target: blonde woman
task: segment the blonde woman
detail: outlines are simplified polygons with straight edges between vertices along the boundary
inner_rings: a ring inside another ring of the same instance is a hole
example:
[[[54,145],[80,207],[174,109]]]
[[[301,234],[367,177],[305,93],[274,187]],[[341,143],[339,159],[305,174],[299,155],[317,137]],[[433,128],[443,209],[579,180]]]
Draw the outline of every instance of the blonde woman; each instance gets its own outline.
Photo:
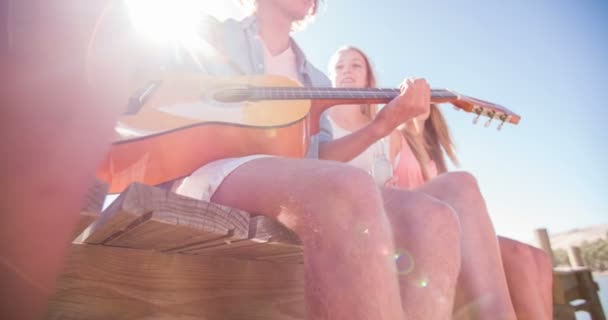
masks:
[[[432,105],[428,111],[410,120],[401,131],[394,131],[382,141],[376,143],[348,162],[374,175],[378,182],[406,189],[421,191],[449,204],[457,211],[461,226],[462,263],[455,303],[456,318],[497,318],[496,310],[514,308],[518,319],[552,319],[551,290],[551,264],[541,251],[512,240],[499,237],[497,246],[496,237],[479,190],[472,176],[453,172],[451,182],[460,180],[463,184],[446,183],[444,189],[425,182],[434,178],[445,182],[447,175],[436,177],[440,174],[447,172],[446,155],[454,164],[458,163],[447,124],[437,106]],[[330,60],[329,71],[335,87],[376,87],[376,77],[368,57],[359,48],[345,47],[338,50]],[[349,136],[372,121],[377,109],[372,105],[342,105],[330,109],[329,116],[335,139]],[[378,163],[383,163],[382,157],[394,168],[389,175],[377,172]],[[398,220],[389,215],[396,235],[396,246],[400,247],[399,236],[402,231]],[[508,286],[511,298],[503,295]],[[407,281],[407,277],[403,277],[402,284]]]

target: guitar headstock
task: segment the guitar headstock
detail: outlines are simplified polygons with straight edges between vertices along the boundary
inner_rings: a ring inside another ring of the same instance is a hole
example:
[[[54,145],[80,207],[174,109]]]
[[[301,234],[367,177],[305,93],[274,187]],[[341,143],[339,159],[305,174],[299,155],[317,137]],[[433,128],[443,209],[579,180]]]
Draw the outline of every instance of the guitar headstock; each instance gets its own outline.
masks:
[[[499,131],[505,123],[518,124],[520,121],[521,117],[507,108],[503,106],[494,103],[471,97],[459,94],[453,91],[447,90],[454,95],[454,99],[449,99],[444,102],[450,102],[457,108],[476,115],[472,123],[476,124],[479,120],[479,118],[483,116],[488,118],[488,119],[484,126],[488,127],[494,119],[501,122],[498,127]]]

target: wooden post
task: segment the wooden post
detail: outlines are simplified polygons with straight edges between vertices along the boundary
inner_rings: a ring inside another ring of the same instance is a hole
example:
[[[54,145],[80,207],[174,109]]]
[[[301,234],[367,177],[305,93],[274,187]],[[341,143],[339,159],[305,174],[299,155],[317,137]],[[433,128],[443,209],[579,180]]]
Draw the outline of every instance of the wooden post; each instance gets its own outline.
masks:
[[[539,245],[549,256],[553,264],[555,264],[555,262],[553,252],[551,246],[550,240],[546,228],[538,228],[540,229],[535,229],[535,234]]]
[[[574,267],[584,267],[586,266],[584,261],[582,257],[580,248],[575,246],[570,246],[568,249],[568,258],[571,266]]]

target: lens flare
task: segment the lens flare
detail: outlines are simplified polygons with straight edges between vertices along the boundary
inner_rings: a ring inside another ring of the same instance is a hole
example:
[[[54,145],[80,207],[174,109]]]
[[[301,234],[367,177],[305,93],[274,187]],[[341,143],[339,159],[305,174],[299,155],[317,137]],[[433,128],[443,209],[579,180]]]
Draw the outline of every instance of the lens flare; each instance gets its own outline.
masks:
[[[406,275],[412,272],[415,268],[415,261],[413,256],[406,250],[401,248],[397,248],[397,249],[393,255],[393,258],[396,264],[397,271],[399,275]]]
[[[418,284],[420,288],[425,288],[427,287],[429,283],[427,278],[422,278],[424,279],[419,280]]]

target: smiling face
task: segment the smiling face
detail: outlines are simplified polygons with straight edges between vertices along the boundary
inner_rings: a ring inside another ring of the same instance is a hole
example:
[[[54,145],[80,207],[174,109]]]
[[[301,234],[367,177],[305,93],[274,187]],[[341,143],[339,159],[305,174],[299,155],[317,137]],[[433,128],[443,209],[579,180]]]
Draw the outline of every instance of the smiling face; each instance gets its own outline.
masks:
[[[360,53],[355,50],[347,49],[338,52],[331,72],[334,79],[332,79],[334,87],[363,88],[370,86],[369,76],[367,59]]]

